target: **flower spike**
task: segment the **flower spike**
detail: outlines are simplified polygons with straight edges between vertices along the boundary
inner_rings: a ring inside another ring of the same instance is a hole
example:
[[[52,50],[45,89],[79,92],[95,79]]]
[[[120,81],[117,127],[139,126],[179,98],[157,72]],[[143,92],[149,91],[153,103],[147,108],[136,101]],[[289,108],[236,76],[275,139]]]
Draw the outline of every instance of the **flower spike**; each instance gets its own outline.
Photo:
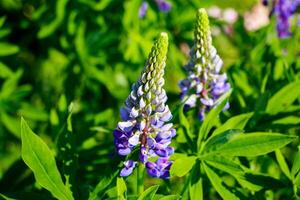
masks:
[[[181,91],[181,98],[184,105],[184,110],[186,111],[194,107],[198,108],[198,116],[200,120],[203,120],[206,112],[216,105],[214,104],[220,96],[230,89],[230,85],[227,82],[227,78],[226,74],[220,74],[221,69],[223,62],[217,53],[216,49],[213,47],[208,17],[205,9],[199,9],[197,13],[195,29],[194,34],[194,44],[190,52],[190,59],[188,63],[185,67],[188,74],[188,77],[180,82],[179,84]],[[228,104],[226,108],[228,108]]]
[[[123,156],[129,155],[134,149],[139,149],[139,161],[145,165],[150,176],[161,178],[169,178],[169,170],[172,162],[168,161],[169,156],[175,152],[173,148],[169,146],[171,139],[175,136],[176,132],[171,123],[166,123],[173,117],[167,105],[165,104],[167,100],[166,92],[163,88],[164,82],[164,78],[163,78],[168,45],[168,37],[166,33],[161,33],[152,48],[145,67],[138,81],[132,86],[132,90],[125,103],[125,105],[121,110],[121,114],[122,120],[114,131],[114,141],[117,153]],[[131,174],[136,164],[136,162],[132,160],[124,161],[124,167],[121,171],[120,176],[127,176]],[[150,159],[156,161],[155,163],[147,161]]]

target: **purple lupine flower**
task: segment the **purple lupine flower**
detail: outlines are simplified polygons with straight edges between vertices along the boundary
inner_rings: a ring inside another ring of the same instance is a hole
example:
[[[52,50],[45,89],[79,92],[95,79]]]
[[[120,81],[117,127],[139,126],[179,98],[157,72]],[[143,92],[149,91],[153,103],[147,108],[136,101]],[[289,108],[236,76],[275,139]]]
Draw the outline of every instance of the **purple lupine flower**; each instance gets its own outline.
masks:
[[[209,23],[207,14],[204,9],[200,9],[197,14],[197,20],[194,34],[195,38],[193,47],[191,48],[190,55],[190,59],[188,63],[185,67],[188,73],[188,77],[184,80],[180,81],[179,86],[181,90],[181,98],[184,105],[184,110],[186,111],[192,108],[198,108],[198,116],[201,121],[203,120],[207,111],[214,107],[216,102],[220,96],[230,89],[230,85],[227,81],[227,77],[226,74],[222,74],[220,73],[223,62],[217,53],[216,49],[212,46],[211,35],[209,28]],[[228,104],[225,109],[229,107]]]
[[[300,0],[278,0],[275,5],[274,9],[274,13],[275,13],[277,18],[277,22],[276,26],[278,35],[280,38],[285,38],[291,36],[290,29],[289,31],[290,25],[289,20],[290,18],[295,12],[298,6],[300,6]]]
[[[139,9],[139,16],[140,18],[144,18],[148,9],[148,3],[145,1],[143,1]]]
[[[159,10],[163,12],[169,12],[171,8],[171,4],[165,0],[155,0],[157,5],[158,5]]]
[[[170,173],[169,171],[172,164],[173,163],[167,160],[169,159],[164,158],[160,158],[155,162],[148,162],[145,164],[148,172],[149,176],[159,178],[168,179],[170,177]]]
[[[132,86],[132,90],[125,103],[125,105],[121,110],[121,114],[122,120],[114,131],[114,141],[116,150],[119,155],[124,156],[128,155],[135,149],[139,150],[139,161],[144,164],[148,163],[148,159],[154,160],[157,159],[155,163],[156,168],[159,172],[159,176],[154,176],[161,178],[169,178],[169,171],[172,162],[168,160],[170,155],[174,154],[174,149],[170,147],[171,139],[177,134],[171,123],[166,123],[173,118],[169,108],[166,104],[167,98],[165,90],[163,89],[164,81],[163,77],[168,44],[168,38],[166,33],[162,33],[153,46],[145,67],[138,81]],[[129,160],[124,162],[124,167],[121,171],[120,176],[127,176],[131,174],[135,166],[134,161]],[[148,164],[146,166],[150,176],[151,176],[152,165]]]

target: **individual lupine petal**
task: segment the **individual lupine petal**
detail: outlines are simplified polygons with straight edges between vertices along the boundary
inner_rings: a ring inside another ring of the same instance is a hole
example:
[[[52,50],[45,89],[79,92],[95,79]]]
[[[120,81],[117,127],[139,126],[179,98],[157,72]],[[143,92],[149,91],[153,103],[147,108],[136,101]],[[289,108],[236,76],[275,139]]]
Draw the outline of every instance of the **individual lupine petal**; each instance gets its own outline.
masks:
[[[172,164],[172,162],[168,161],[168,158],[159,158],[155,163],[151,162],[147,162],[146,165],[146,169],[149,175],[149,176],[154,177],[165,179],[171,178],[170,177],[170,173],[169,171]]]
[[[136,164],[137,163],[132,160],[128,160],[124,162],[124,166],[121,170],[120,172],[120,176],[124,177],[128,176],[132,173],[134,168],[135,168]]]
[[[156,2],[160,10],[160,11],[165,12],[169,12],[171,8],[171,4],[165,0],[156,0]]]
[[[134,122],[132,121],[125,121],[123,122],[119,122],[118,124],[118,128],[121,128],[119,129],[125,132],[128,132],[132,130],[134,126]]]
[[[145,1],[143,1],[139,9],[139,16],[140,18],[144,18],[148,9],[148,3]]]
[[[136,132],[133,136],[129,138],[128,143],[133,146],[137,146],[135,145],[139,144],[139,142],[140,132]]]

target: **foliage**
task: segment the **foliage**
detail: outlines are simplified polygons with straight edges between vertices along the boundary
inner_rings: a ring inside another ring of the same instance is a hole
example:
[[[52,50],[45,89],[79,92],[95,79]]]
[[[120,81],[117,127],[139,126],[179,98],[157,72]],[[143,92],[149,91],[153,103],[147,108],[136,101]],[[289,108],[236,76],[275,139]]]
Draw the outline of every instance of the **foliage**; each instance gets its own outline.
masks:
[[[256,31],[247,31],[244,26],[245,21],[243,17],[259,1],[247,0],[242,4],[237,0],[219,1],[213,0],[167,1],[173,4],[169,12],[160,12],[154,0],[148,0],[149,7],[143,19],[139,18],[138,13],[142,1],[78,0],[74,1],[2,0],[0,4],[0,199],[154,199],[168,200],[175,199],[300,199],[300,147],[299,143],[300,117],[300,30],[291,19],[292,37],[281,39],[276,36],[276,16],[271,16],[269,24]],[[136,168],[130,177],[119,177],[125,158],[118,156],[114,150],[113,131],[120,119],[119,111],[131,89],[131,85],[138,79],[154,40],[161,32],[168,32],[169,44],[164,78],[169,107],[173,115],[172,122],[177,134],[171,142],[176,151],[170,158],[173,162],[170,172],[172,177],[167,180],[148,177],[143,168]],[[201,6],[207,9],[213,6],[236,9],[239,17],[235,23],[229,24],[224,20],[210,17],[213,44],[224,63],[222,70],[226,73],[232,89],[223,95],[205,117],[204,121],[199,121],[193,113],[185,113],[180,99],[178,82],[186,77],[182,67],[189,61],[188,52],[193,43],[193,29],[197,11]],[[224,111],[226,102],[230,102],[230,108]]]

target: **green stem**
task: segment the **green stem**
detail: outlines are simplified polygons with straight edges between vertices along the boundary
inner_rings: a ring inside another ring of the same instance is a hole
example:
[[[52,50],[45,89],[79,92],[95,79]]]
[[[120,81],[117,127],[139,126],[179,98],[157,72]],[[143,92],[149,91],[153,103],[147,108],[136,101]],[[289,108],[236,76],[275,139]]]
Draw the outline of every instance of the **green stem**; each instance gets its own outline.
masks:
[[[137,169],[137,194],[140,195],[141,195],[141,194],[144,190],[144,167],[141,162],[140,164],[139,162]]]

